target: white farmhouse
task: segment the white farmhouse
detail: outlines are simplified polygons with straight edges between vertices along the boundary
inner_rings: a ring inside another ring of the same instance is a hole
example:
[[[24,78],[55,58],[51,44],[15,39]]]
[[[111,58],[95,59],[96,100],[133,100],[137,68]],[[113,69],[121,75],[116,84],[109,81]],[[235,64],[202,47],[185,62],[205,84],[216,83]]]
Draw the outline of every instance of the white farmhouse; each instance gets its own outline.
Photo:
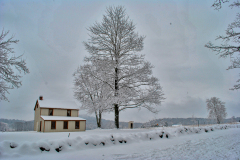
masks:
[[[66,132],[85,131],[86,129],[86,120],[79,117],[79,110],[75,102],[69,101],[61,101],[45,100],[44,101],[42,96],[40,96],[38,101],[37,99],[34,109],[35,113],[34,122],[34,131],[43,132]]]

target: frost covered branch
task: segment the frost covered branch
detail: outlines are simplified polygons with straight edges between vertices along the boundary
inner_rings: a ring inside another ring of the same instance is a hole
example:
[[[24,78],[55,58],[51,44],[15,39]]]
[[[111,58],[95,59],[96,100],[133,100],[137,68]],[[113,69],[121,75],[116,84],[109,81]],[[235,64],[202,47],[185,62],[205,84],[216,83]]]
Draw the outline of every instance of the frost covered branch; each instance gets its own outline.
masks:
[[[226,35],[224,36],[219,36],[215,39],[218,40],[222,40],[223,43],[220,45],[215,45],[211,42],[209,42],[204,46],[215,52],[219,55],[220,58],[225,58],[229,56],[230,57],[231,65],[226,69],[232,69],[239,68],[240,64],[239,58],[240,48],[240,31],[239,33],[240,25],[240,14],[238,13],[237,12],[236,19],[232,23],[228,25],[228,27],[226,31]],[[213,3],[213,7],[218,10],[221,8],[222,3],[229,2],[228,0],[224,1],[225,0],[216,0],[214,4]],[[240,5],[239,1],[238,1],[231,3],[230,7],[239,7]],[[231,90],[239,89],[240,88],[240,84],[236,84]],[[240,80],[239,78],[237,81],[238,83]]]
[[[29,73],[30,73],[28,68],[26,66],[26,62],[22,58],[23,55],[17,56],[17,57],[13,55],[13,56],[10,57],[10,53],[11,54],[15,53],[13,49],[13,48],[10,47],[11,44],[16,44],[20,41],[18,40],[13,40],[14,36],[12,36],[7,40],[5,42],[4,38],[8,35],[9,31],[5,32],[4,33],[4,29],[3,28],[0,38],[0,101],[3,100],[9,101],[5,94],[10,92],[7,91],[10,89],[19,88],[22,84],[20,80],[20,79],[22,76],[15,73],[14,70],[15,68],[19,73],[23,72],[24,74]]]
[[[222,8],[222,3],[225,3],[230,1],[228,0],[215,0],[212,6],[213,8],[214,6],[215,10],[218,10]]]
[[[85,66],[80,66],[75,72],[73,75],[74,77],[74,94],[75,98],[81,102],[82,104],[81,108],[88,111],[88,113],[95,113],[97,124],[98,127],[101,128],[101,121],[102,113],[110,111],[112,106],[108,104],[108,100],[110,96],[109,87],[104,83],[103,83],[91,75],[89,71],[94,72],[96,73],[94,74],[100,74],[95,72],[94,67],[89,65],[83,65]]]

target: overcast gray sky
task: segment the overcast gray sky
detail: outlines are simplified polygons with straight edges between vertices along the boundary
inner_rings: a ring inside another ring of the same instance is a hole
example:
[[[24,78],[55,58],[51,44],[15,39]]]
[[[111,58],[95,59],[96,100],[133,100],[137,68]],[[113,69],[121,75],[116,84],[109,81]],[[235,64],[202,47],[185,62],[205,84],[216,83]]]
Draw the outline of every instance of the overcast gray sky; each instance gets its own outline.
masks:
[[[229,117],[236,116],[240,116],[240,91],[229,91],[239,77],[239,70],[226,70],[230,62],[229,58],[223,59],[219,59],[215,53],[204,47],[207,42],[211,41],[216,44],[222,43],[215,40],[216,36],[225,34],[226,27],[235,19],[238,8],[230,9],[226,3],[220,11],[215,10],[211,6],[214,0],[203,0],[199,1],[187,0],[135,0],[109,1],[85,0],[81,1],[77,0],[61,0],[63,1],[54,0],[50,1],[46,0],[28,0],[16,1],[0,0],[0,29],[10,30],[10,34],[14,34],[16,39],[21,40],[17,45],[13,45],[16,56],[24,53],[24,57],[31,74],[24,75],[22,79],[22,86],[18,89],[10,90],[8,97],[10,102],[0,101],[0,118],[30,120],[34,120],[34,105],[39,96],[43,95],[44,99],[65,100],[75,100],[73,96],[73,73],[79,65],[83,65],[83,58],[88,54],[85,50],[82,42],[88,40],[87,30],[85,29],[96,21],[100,22],[107,7],[111,5],[124,5],[127,13],[136,25],[136,31],[141,35],[145,35],[144,49],[141,53],[146,55],[145,58],[155,66],[153,73],[159,80],[167,99],[157,108],[161,111],[156,115],[145,110],[129,109],[120,113],[120,121],[131,121],[145,122],[153,118],[182,117],[207,117],[206,99],[214,96],[219,98],[226,103],[226,109]],[[114,118],[113,114],[104,114],[102,118],[113,120]],[[85,111],[80,110],[79,114],[86,114]]]

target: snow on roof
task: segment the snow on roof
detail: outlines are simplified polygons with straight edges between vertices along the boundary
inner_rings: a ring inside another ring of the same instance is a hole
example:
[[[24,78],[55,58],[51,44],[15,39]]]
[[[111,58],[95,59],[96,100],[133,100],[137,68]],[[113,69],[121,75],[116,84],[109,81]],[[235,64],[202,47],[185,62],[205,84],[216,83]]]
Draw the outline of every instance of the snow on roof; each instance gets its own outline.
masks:
[[[41,116],[42,119],[47,120],[85,120],[85,119],[78,117],[74,117],[60,116]]]
[[[71,109],[75,109],[79,110],[79,108],[74,101],[70,101],[54,100],[50,100],[44,99],[42,100],[38,100],[39,104],[41,108],[56,108]]]

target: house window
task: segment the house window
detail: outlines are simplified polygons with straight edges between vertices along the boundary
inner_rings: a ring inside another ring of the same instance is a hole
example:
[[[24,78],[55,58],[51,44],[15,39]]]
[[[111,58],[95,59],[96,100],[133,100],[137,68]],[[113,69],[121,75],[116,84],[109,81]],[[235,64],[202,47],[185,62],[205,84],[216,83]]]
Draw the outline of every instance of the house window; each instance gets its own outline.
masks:
[[[75,129],[79,129],[80,127],[80,121],[75,121]]]
[[[67,110],[67,116],[71,116],[71,110]]]
[[[56,129],[56,121],[51,121],[51,129]]]
[[[49,109],[49,116],[53,116],[53,109]]]
[[[63,129],[68,129],[68,121],[64,121],[63,125]]]

